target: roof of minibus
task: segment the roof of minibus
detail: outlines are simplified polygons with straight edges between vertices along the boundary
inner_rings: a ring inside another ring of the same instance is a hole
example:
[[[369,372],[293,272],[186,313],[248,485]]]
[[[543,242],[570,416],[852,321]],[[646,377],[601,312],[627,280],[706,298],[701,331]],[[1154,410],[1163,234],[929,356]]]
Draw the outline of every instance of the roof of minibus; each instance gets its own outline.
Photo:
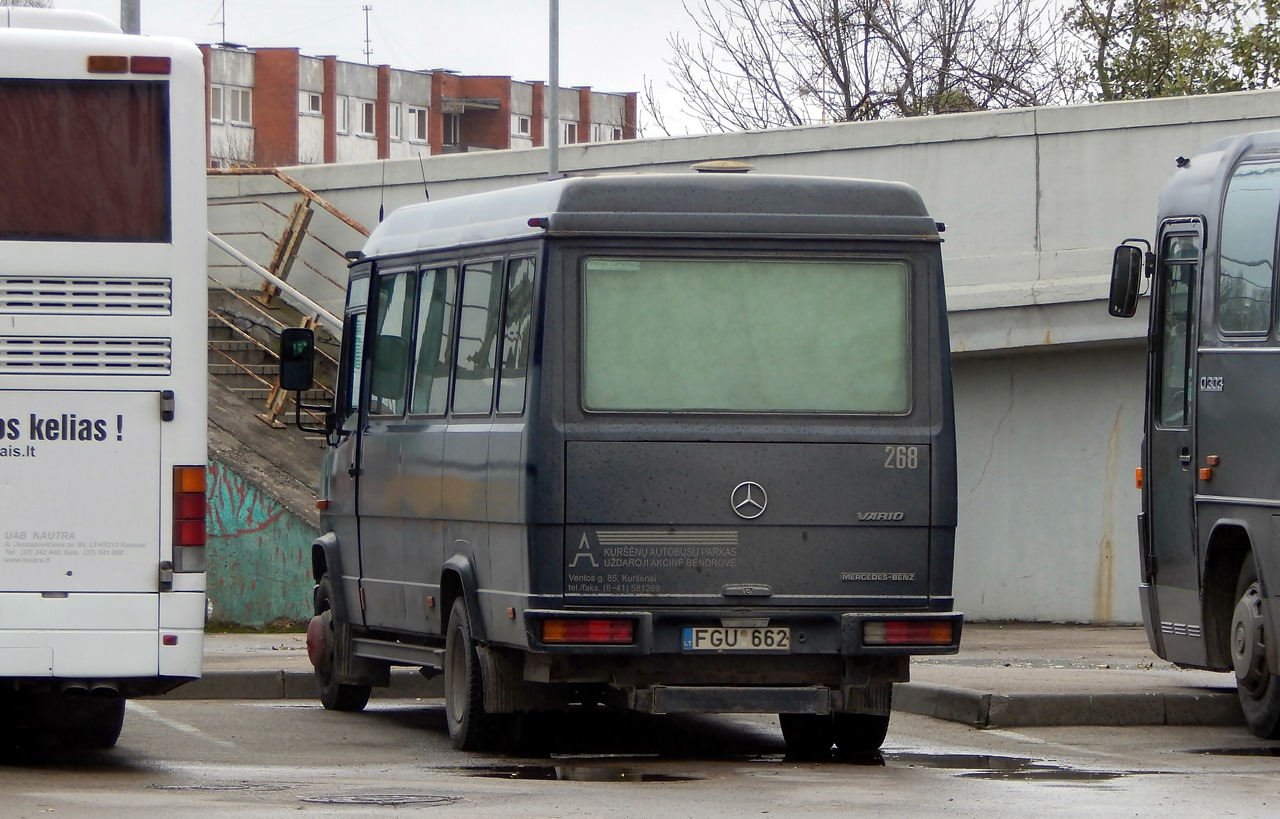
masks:
[[[1189,159],[1177,157],[1176,168],[1164,185],[1159,198],[1159,219],[1173,216],[1217,216],[1203,212],[1210,203],[1218,201],[1234,169],[1242,160],[1251,155],[1263,155],[1273,158],[1280,157],[1280,131],[1241,134],[1217,140],[1199,149]]]
[[[544,236],[616,236],[814,238],[939,242],[938,226],[929,215],[917,191],[904,183],[827,177],[710,173],[605,175],[562,179],[404,207],[391,214],[370,236],[363,251],[367,258]]]

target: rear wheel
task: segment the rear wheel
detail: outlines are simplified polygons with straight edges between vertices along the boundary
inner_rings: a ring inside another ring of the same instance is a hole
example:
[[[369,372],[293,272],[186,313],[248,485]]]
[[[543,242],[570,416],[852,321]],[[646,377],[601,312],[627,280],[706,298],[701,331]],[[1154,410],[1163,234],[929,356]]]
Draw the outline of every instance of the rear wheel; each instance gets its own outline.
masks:
[[[330,578],[326,574],[318,585],[315,603],[316,613],[308,627],[308,650],[315,668],[321,701],[326,709],[341,711],[359,711],[365,708],[371,695],[371,686],[341,683],[336,672],[339,647],[350,641],[349,626],[335,616],[333,609],[333,595]]]
[[[811,758],[829,755],[831,749],[835,741],[835,725],[832,715],[781,713],[778,718],[789,755],[798,758]]]
[[[886,737],[890,718],[888,714],[882,715],[847,713],[838,713],[833,716],[835,743],[841,753],[852,756],[873,754],[879,751]]]
[[[1231,625],[1231,652],[1237,683],[1238,696],[1249,728],[1256,736],[1266,739],[1280,739],[1280,678],[1270,672],[1266,662],[1267,636],[1262,611],[1264,592],[1253,559],[1249,557],[1242,568],[1237,585],[1236,597],[1237,601]]]
[[[50,706],[58,711],[55,722],[59,739],[65,746],[89,749],[107,749],[115,746],[121,733],[125,714],[125,700],[120,697],[105,698],[60,696]]]
[[[453,746],[460,750],[504,750],[514,747],[519,739],[519,719],[517,714],[489,714],[484,707],[484,684],[468,611],[463,599],[459,597],[454,602],[450,613],[446,635],[444,666],[445,677],[444,681],[447,723]]]

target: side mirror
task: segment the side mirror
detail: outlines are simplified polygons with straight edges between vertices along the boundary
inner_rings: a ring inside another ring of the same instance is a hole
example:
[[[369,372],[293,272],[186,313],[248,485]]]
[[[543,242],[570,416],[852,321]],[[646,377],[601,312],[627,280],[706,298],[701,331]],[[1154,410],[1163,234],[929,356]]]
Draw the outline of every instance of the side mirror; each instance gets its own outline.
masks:
[[[1109,302],[1109,312],[1112,317],[1129,318],[1135,314],[1140,290],[1145,257],[1143,249],[1130,245],[1120,245],[1114,250]]]
[[[307,328],[286,328],[281,331],[279,355],[280,360],[279,379],[281,388],[288,391],[301,392],[311,389],[314,383],[314,363],[315,343],[314,332]]]

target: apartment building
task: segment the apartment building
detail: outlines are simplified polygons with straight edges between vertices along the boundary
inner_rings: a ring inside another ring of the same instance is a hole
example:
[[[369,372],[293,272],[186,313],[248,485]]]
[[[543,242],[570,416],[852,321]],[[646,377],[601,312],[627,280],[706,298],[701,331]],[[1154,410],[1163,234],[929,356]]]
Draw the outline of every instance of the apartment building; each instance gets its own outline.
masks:
[[[208,162],[215,167],[254,166],[262,167],[363,161],[484,150],[545,146],[549,127],[558,127],[562,144],[613,141],[636,138],[637,93],[601,93],[586,87],[561,89],[555,117],[547,109],[551,97],[543,81],[519,82],[507,76],[468,76],[446,71],[411,71],[303,55],[295,48],[248,48],[223,44],[200,46],[205,58],[208,116]]]

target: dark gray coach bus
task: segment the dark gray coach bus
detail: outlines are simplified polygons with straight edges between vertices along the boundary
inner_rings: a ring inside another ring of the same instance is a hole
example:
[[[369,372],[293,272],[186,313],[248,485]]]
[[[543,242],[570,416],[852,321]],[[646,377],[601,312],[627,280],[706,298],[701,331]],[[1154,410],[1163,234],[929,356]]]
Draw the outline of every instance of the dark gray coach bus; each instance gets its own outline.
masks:
[[[1143,509],[1139,519],[1142,607],[1149,643],[1156,654],[1181,666],[1234,672],[1241,704],[1251,730],[1261,738],[1280,738],[1280,606],[1275,595],[1280,588],[1280,439],[1273,433],[1280,379],[1280,326],[1276,319],[1277,222],[1280,215],[1280,132],[1236,136],[1210,144],[1190,159],[1181,158],[1160,196],[1155,251],[1143,240],[1128,240],[1115,251],[1110,312],[1122,318],[1134,315],[1143,278],[1152,278],[1145,423],[1139,480]]]
[[[357,711],[397,664],[443,674],[449,732],[460,749],[502,748],[516,739],[522,714],[591,702],[651,713],[706,712],[778,713],[789,750],[804,754],[875,750],[886,736],[893,683],[907,679],[910,655],[954,653],[962,630],[951,591],[956,500],[954,429],[939,229],[912,188],[895,183],[803,177],[693,173],[574,178],[402,208],[380,225],[351,269],[336,403],[327,419],[329,446],[321,485],[322,535],[314,544],[315,612],[307,637],[326,708]],[[282,381],[288,390],[309,386],[309,335],[304,329],[283,339]]]

